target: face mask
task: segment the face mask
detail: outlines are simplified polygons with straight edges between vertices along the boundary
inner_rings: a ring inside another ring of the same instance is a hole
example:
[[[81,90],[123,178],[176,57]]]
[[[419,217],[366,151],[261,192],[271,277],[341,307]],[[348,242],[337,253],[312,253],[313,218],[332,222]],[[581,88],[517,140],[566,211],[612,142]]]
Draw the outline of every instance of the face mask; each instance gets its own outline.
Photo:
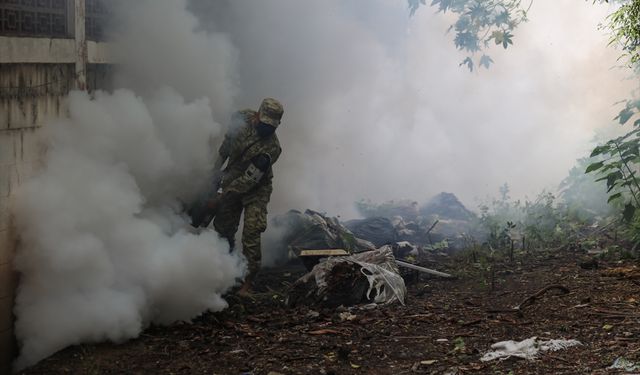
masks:
[[[258,123],[258,125],[256,125],[256,131],[259,136],[263,138],[267,137],[271,135],[275,132],[275,127],[272,126],[264,123]]]

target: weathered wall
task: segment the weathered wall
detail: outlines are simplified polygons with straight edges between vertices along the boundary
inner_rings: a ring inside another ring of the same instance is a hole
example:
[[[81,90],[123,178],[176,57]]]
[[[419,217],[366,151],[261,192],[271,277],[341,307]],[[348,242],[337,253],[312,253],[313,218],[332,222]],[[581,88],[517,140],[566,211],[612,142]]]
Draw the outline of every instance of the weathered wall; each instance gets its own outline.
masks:
[[[67,116],[66,97],[75,84],[75,64],[0,64],[0,373],[8,371],[15,348],[12,329],[13,321],[12,312],[17,276],[11,266],[12,257],[18,244],[18,239],[11,227],[11,203],[20,185],[37,171],[41,165],[46,148],[42,138],[42,126],[57,118]],[[86,68],[87,85],[90,91],[98,89],[109,90],[110,86],[112,69],[110,65],[98,64],[89,64]],[[47,221],[52,218],[42,218]]]
[[[12,312],[15,289],[17,285],[17,275],[13,272],[11,262],[17,243],[17,237],[12,229],[10,207],[17,190],[22,183],[38,169],[44,150],[40,140],[41,134],[40,129],[47,121],[65,114],[65,98],[73,84],[75,69],[74,64],[0,64],[0,373],[8,370],[15,348],[12,329],[13,321]]]
[[[20,185],[36,172],[41,165],[45,151],[42,139],[42,127],[53,119],[66,116],[66,98],[71,89],[93,90],[98,89],[110,90],[111,64],[108,44],[102,42],[103,22],[108,15],[104,0],[0,1],[0,374],[9,373],[12,359],[17,350],[13,334],[13,306],[18,277],[12,267],[12,258],[18,246],[18,237],[12,228],[11,206]]]

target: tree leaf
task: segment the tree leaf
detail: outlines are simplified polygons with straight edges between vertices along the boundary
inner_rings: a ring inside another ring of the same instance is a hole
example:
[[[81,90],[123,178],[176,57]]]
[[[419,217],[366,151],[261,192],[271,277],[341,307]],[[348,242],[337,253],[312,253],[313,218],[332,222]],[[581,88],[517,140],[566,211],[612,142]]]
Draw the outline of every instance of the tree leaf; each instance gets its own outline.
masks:
[[[633,218],[635,214],[636,208],[632,203],[627,203],[625,206],[623,213],[623,218],[628,222],[630,222]]]
[[[491,57],[487,55],[483,55],[480,60],[479,65],[482,67],[486,67],[484,68],[489,69],[490,65],[494,62],[491,58]]]
[[[507,31],[506,31],[503,36],[503,39],[502,44],[505,49],[507,48],[509,44],[513,44],[512,39],[513,37],[514,36]]]
[[[621,198],[622,195],[623,194],[619,192],[614,194],[609,197],[607,203],[610,203],[615,200]]]
[[[603,146],[598,146],[594,148],[590,156],[590,157],[594,157],[600,155],[604,153],[608,153],[610,149],[611,148],[606,145],[601,145]]]
[[[470,31],[459,31],[454,39],[454,43],[456,47],[460,50],[471,52],[476,52],[480,50],[479,42],[478,38],[476,34]]]
[[[610,173],[606,176],[607,182],[607,192],[609,192],[615,187],[617,182],[623,179],[623,175],[620,171],[616,171],[611,173]]]
[[[495,23],[498,27],[499,26],[503,24],[507,25],[509,23],[510,17],[509,13],[505,10],[504,10],[495,17]]]
[[[420,6],[422,3],[422,5],[426,5],[426,0],[408,0],[410,12],[410,16],[413,16],[417,10]]]
[[[437,5],[439,6],[439,10],[437,11],[445,12],[451,7],[453,0],[433,0],[430,6]]]
[[[468,57],[464,59],[459,65],[460,66],[466,65],[469,69],[472,72],[474,68],[474,64],[471,58],[472,57]]]
[[[624,125],[634,114],[634,113],[631,109],[627,108],[626,108],[621,111],[620,111],[619,115],[614,118],[618,120],[621,125]]]
[[[599,169],[603,167],[604,163],[605,162],[599,161],[601,162],[596,162],[591,164],[586,168],[585,173],[589,173]]]

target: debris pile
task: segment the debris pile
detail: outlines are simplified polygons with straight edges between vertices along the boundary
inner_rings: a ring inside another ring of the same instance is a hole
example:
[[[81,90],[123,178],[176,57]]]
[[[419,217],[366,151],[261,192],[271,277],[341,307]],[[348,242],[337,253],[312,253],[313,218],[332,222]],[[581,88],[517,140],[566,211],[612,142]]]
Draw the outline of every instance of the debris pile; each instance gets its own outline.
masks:
[[[475,214],[467,209],[454,194],[444,192],[439,194],[418,209],[418,203],[410,201],[391,201],[377,205],[367,201],[361,201],[356,204],[364,219],[347,221],[345,225],[355,236],[370,241],[378,247],[402,241],[406,241],[418,246],[433,248],[446,241],[446,247],[456,249],[464,247],[462,235],[466,233],[470,233],[472,228],[471,221],[475,218]]]
[[[366,239],[378,247],[401,240],[400,236],[391,220],[385,217],[374,217],[370,218],[351,220],[346,222],[345,225],[356,237]]]
[[[435,254],[435,250],[445,250],[449,245],[446,235],[453,239],[459,234],[460,226],[453,227],[447,223],[458,223],[472,216],[453,194],[442,193],[423,206],[422,212],[430,213],[429,219],[419,215],[418,204],[410,201],[390,202],[376,206],[369,202],[359,202],[359,209],[368,215],[381,214],[394,216],[375,216],[341,223],[337,218],[312,210],[302,212],[293,210],[274,219],[272,225],[282,229],[279,248],[289,250],[290,256],[300,259],[310,272],[295,283],[291,288],[288,299],[288,305],[320,305],[325,307],[350,306],[363,303],[389,303],[393,301],[404,303],[405,281],[418,280],[420,274],[427,274],[448,278],[452,275],[423,267]],[[434,228],[440,228],[440,234],[433,234]],[[441,217],[437,215],[450,215],[451,217]],[[403,267],[401,273],[397,266]]]
[[[453,193],[442,192],[421,207],[419,211],[420,215],[425,217],[434,216],[441,218],[453,220],[467,221],[472,220],[475,216],[475,214],[467,209]]]
[[[360,214],[365,218],[371,218],[380,217],[391,218],[397,216],[404,218],[411,221],[416,220],[419,215],[419,206],[418,202],[410,200],[389,201],[381,204],[374,203],[369,200],[362,200],[356,203],[356,207]]]
[[[308,209],[303,213],[296,210],[291,210],[285,214],[275,217],[272,223],[275,228],[282,228],[283,232],[280,240],[281,244],[279,246],[291,249],[298,257],[300,251],[306,249],[334,249],[338,248],[346,250],[349,252],[356,252],[376,249],[375,245],[368,241],[358,238],[335,217],[330,217],[325,214]]]
[[[377,205],[367,201],[359,201],[356,205],[365,218],[347,221],[343,223],[337,218],[309,209],[303,212],[292,210],[283,215],[277,216],[271,221],[270,228],[271,233],[277,232],[277,236],[266,234],[266,243],[270,251],[283,253],[288,250],[290,255],[298,257],[303,250],[343,249],[350,253],[354,253],[376,249],[386,245],[393,245],[395,257],[404,258],[409,255],[416,257],[425,251],[456,249],[463,247],[462,235],[471,231],[471,218],[475,217],[471,211],[467,210],[452,193],[441,193],[420,208],[416,202],[412,201],[389,202]]]
[[[376,250],[364,252],[348,256],[329,258],[318,264],[307,274],[294,283],[290,292],[287,302],[289,306],[304,305],[318,305],[324,307],[334,308],[340,306],[351,306],[362,303],[388,304],[397,301],[404,305],[406,293],[404,281],[400,275],[390,246]]]

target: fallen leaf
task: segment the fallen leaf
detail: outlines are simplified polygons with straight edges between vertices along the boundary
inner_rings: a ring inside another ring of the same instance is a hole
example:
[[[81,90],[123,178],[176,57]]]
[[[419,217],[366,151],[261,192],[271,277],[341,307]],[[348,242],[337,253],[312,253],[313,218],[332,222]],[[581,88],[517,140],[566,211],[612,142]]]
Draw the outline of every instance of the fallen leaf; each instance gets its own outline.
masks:
[[[439,361],[437,360],[423,360],[425,361],[421,361],[420,364],[425,365],[431,365]]]
[[[348,312],[343,312],[339,314],[340,319],[343,321],[352,321],[357,318],[357,316],[347,311]]]
[[[326,354],[325,355],[325,356],[328,360],[333,361],[334,361],[336,357],[336,353],[334,352],[330,352]]]
[[[361,367],[362,366],[357,364],[351,363],[351,367],[355,369],[357,369]]]

